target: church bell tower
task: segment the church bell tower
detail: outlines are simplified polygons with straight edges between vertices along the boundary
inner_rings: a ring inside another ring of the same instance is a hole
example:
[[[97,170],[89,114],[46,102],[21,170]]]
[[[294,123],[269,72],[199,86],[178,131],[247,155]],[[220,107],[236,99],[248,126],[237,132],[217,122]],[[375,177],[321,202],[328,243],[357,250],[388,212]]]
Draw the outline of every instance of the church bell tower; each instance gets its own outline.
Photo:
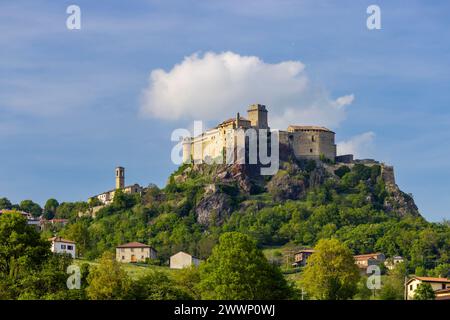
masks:
[[[125,187],[125,169],[122,167],[117,167],[115,171],[116,173],[116,189],[121,189]]]

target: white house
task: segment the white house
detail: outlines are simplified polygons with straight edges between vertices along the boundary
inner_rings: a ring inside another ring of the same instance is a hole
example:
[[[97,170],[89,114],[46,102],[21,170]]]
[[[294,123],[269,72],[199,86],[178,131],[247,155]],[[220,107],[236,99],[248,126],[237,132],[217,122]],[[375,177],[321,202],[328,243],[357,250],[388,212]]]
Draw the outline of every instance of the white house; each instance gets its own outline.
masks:
[[[409,300],[413,300],[415,291],[421,283],[429,283],[434,291],[438,293],[445,290],[450,288],[450,279],[445,278],[423,277],[419,277],[415,276],[407,281],[406,284],[406,299]]]
[[[197,266],[199,265],[201,260],[187,253],[180,251],[170,257],[170,268],[173,269],[181,269],[186,267],[190,267],[192,265]]]
[[[51,241],[51,251],[54,253],[66,253],[70,254],[73,258],[75,258],[76,252],[76,246],[75,242],[70,240],[64,239],[60,237],[54,237],[47,240]]]

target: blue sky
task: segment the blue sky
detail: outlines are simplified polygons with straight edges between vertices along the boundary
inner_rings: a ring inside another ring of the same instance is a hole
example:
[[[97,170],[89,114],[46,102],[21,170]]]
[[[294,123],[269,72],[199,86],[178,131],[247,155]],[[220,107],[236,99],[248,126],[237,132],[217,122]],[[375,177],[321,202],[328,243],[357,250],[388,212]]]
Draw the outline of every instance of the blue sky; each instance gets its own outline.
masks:
[[[143,112],[143,92],[152,85],[151,72],[160,68],[173,82],[174,66],[181,65],[191,70],[185,58],[196,54],[201,63],[208,51],[217,57],[229,51],[241,61],[243,57],[256,57],[270,79],[271,66],[283,63],[301,62],[305,70],[300,72],[308,81],[308,99],[331,106],[340,97],[353,95],[353,102],[332,117],[325,107],[323,123],[337,131],[337,141],[345,141],[362,155],[395,165],[397,182],[404,192],[412,193],[421,212],[428,220],[439,221],[450,216],[450,146],[450,25],[448,1],[324,1],[275,1],[263,0],[233,1],[149,1],[91,0],[87,1],[1,1],[0,10],[0,197],[5,196],[16,202],[29,198],[42,204],[50,197],[63,201],[85,200],[90,196],[112,188],[115,165],[126,166],[127,183],[164,185],[168,176],[176,167],[169,158],[173,144],[169,138],[174,129],[192,126],[192,116],[182,116],[196,106],[189,106],[177,117],[166,119]],[[82,30],[71,31],[66,28],[66,8],[72,3],[81,6]],[[367,8],[372,3],[381,7],[382,29],[370,31],[366,28]],[[235,98],[243,104],[229,105],[225,110],[232,116],[239,111],[244,112],[248,101],[268,103],[250,94]],[[282,115],[282,108],[269,104],[269,115]],[[209,115],[209,124],[222,119],[224,108],[217,110],[217,119]],[[194,94],[208,94],[195,86]],[[306,118],[291,120],[296,123],[308,122]],[[160,107],[171,102],[163,99]],[[298,101],[299,109],[306,100]]]

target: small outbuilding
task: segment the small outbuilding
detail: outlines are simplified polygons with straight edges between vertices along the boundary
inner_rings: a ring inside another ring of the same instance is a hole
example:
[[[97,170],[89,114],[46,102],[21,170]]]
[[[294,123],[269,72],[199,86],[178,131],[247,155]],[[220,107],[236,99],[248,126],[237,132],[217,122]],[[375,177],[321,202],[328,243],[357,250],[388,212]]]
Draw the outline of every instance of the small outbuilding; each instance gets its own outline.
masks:
[[[294,254],[294,260],[293,267],[302,267],[306,266],[308,258],[316,251],[313,249],[302,249]]]
[[[200,264],[201,260],[196,257],[182,251],[180,251],[170,257],[170,268],[173,269],[181,269],[183,268],[193,266],[191,265],[197,266]]]

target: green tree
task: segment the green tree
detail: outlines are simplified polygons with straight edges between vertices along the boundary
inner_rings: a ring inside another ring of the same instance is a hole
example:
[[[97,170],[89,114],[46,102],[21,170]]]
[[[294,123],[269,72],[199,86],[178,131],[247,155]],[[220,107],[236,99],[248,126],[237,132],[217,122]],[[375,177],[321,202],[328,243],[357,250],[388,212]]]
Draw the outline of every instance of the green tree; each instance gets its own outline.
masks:
[[[283,277],[278,267],[270,264],[261,251],[257,248],[255,243],[249,236],[235,232],[229,232],[222,235],[207,261],[200,266],[200,288],[203,299],[218,299],[241,300],[266,299],[286,299],[290,297],[292,293],[290,288]]]
[[[352,171],[350,169],[349,167],[344,165],[345,166],[342,166],[335,170],[334,173],[340,178],[341,178],[346,174]]]
[[[42,213],[42,208],[38,205],[40,204],[35,203],[31,200],[24,200],[22,201],[21,201],[19,206],[21,210],[29,213],[36,217],[40,216]]]
[[[435,295],[434,291],[432,287],[429,283],[422,283],[420,284],[419,284],[415,292],[414,293],[414,300],[433,300],[435,299]]]
[[[168,277],[166,273],[159,271],[150,270],[147,274],[132,283],[131,295],[134,299],[143,300],[189,300],[193,298],[173,281],[173,280]]]
[[[388,271],[388,275],[384,278],[383,285],[380,291],[380,299],[385,300],[404,300],[404,288],[405,276],[407,272],[406,270],[406,266],[404,262],[396,264],[394,269]]]
[[[88,284],[86,291],[89,298],[95,300],[116,300],[125,299],[129,297],[131,285],[131,280],[125,271],[121,267],[120,263],[115,260],[113,254],[105,251],[100,260],[99,265],[92,267],[87,278]]]
[[[28,270],[38,269],[42,264],[50,255],[50,244],[48,241],[41,239],[39,234],[34,227],[27,225],[27,220],[20,213],[13,212],[11,213],[0,215],[0,274],[15,278],[19,273]]]
[[[442,278],[448,278],[450,275],[450,264],[446,263],[438,265],[435,269],[430,270],[429,275],[432,276]]]
[[[192,267],[180,269],[174,276],[176,281],[179,286],[193,298],[197,300],[201,300],[201,293],[198,287],[200,280],[200,275],[199,268],[195,266],[190,266]]]
[[[305,268],[300,282],[301,286],[309,295],[316,299],[335,300],[343,300],[352,298],[357,293],[357,285],[360,278],[359,271],[354,261],[353,255],[349,249],[337,239],[322,239],[317,244],[315,248],[316,252],[309,257],[307,266]]]
[[[68,267],[72,262],[71,256],[67,254],[56,254],[50,256],[45,262],[40,270],[29,272],[19,279],[18,284],[20,289],[18,299],[69,299],[67,284],[66,283],[68,276],[66,272]]]
[[[125,193],[120,189],[115,192],[113,201],[112,206],[113,208],[117,210],[121,210],[130,208],[137,203],[137,194],[132,195]]]
[[[12,209],[12,203],[5,197],[1,198],[0,199],[0,211],[1,209],[5,209],[9,210]]]
[[[357,288],[357,292],[356,297],[360,300],[371,300],[369,299],[373,296],[373,292],[372,290],[368,288],[367,283],[368,278],[366,277],[361,277],[360,281],[358,283]]]
[[[55,215],[58,207],[59,207],[59,203],[56,199],[50,198],[52,199],[48,199],[44,207],[43,213],[44,217],[45,218],[49,220],[54,218]]]
[[[63,234],[66,237],[76,242],[77,246],[77,256],[84,256],[87,251],[90,247],[90,242],[89,223],[88,219],[81,219],[73,223],[68,225]]]
[[[93,197],[88,200],[88,203],[91,208],[94,207],[102,205],[102,203],[97,197]]]

